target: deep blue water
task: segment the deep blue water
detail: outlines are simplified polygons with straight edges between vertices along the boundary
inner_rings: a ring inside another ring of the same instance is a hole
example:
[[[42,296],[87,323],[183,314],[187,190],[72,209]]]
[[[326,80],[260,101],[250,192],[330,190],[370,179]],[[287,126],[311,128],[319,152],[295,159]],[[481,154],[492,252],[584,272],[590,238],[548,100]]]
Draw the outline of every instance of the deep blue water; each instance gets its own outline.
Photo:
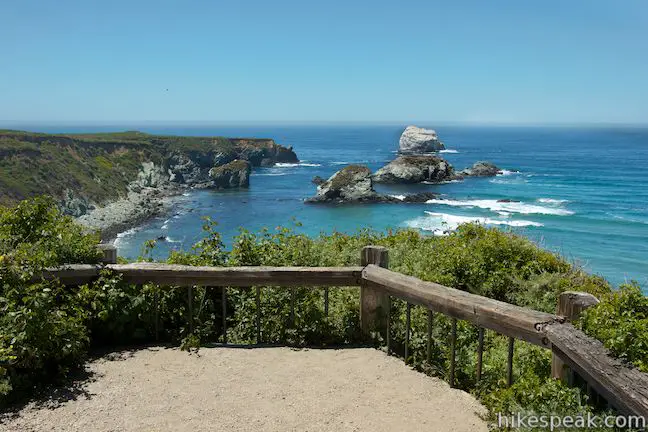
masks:
[[[157,257],[165,256],[171,248],[187,249],[201,237],[201,216],[211,216],[227,240],[231,238],[240,226],[254,231],[263,227],[291,226],[293,217],[304,225],[297,229],[310,234],[331,230],[350,231],[363,227],[379,228],[415,227],[429,234],[454,227],[462,221],[476,220],[524,234],[543,246],[559,253],[617,284],[633,279],[648,287],[648,129],[449,127],[422,125],[435,129],[450,151],[441,154],[459,170],[479,160],[488,160],[511,172],[497,177],[437,185],[377,187],[395,194],[423,190],[441,193],[450,203],[325,206],[305,205],[302,201],[316,191],[310,179],[316,175],[326,178],[348,163],[362,163],[375,170],[394,158],[403,126],[378,126],[140,127],[145,132],[184,135],[210,135],[266,137],[285,145],[292,145],[303,163],[299,165],[254,169],[249,190],[220,192],[196,191],[178,198],[172,213],[122,235],[117,240],[120,255],[130,257],[139,255],[144,240],[166,236],[168,241],[158,243]],[[86,128],[39,128],[51,132],[72,131],[123,130],[127,128]],[[521,203],[497,203],[502,199],[517,200]]]

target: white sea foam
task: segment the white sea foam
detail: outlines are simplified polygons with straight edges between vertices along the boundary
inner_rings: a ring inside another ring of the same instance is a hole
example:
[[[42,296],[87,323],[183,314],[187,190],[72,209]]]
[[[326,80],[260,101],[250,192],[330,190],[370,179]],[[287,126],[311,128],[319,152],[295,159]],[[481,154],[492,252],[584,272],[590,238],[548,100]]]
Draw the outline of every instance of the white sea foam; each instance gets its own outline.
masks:
[[[288,174],[289,173],[281,172],[272,172],[268,173],[256,173],[252,175],[254,176],[284,176]]]
[[[490,183],[495,184],[511,185],[512,184],[524,184],[529,182],[526,178],[518,177],[509,177],[507,178],[497,178],[489,180]]]
[[[404,200],[406,196],[404,195],[390,195],[393,197],[398,199],[402,201]]]
[[[138,228],[132,228],[117,234],[115,239],[113,243],[115,247],[119,247],[119,245],[123,243],[127,237],[129,237],[135,234],[138,230]]]
[[[182,241],[180,240],[176,240],[168,236],[166,236],[165,239],[166,242],[173,243],[179,243]]]
[[[514,227],[530,227],[528,226],[540,227],[544,225],[537,222],[526,220],[495,219],[491,218],[463,216],[441,213],[430,212],[426,211],[426,216],[420,217],[407,221],[406,226],[432,232],[436,235],[445,235],[452,231],[456,230],[461,225],[467,223],[476,223],[484,225],[502,225]]]
[[[455,183],[459,183],[463,182],[463,180],[457,179],[452,179],[454,180],[442,181],[438,182],[428,181],[423,181],[420,183],[431,185],[446,184]]]
[[[346,165],[350,164],[350,162],[342,161],[337,161],[330,163],[333,165]]]
[[[442,149],[444,150],[440,150],[439,153],[445,153],[454,154],[459,153],[459,151],[454,149]]]
[[[186,192],[182,194],[182,196],[187,197],[191,195],[190,193]]]
[[[502,171],[501,169],[501,173],[498,173],[497,176],[507,176],[521,174],[520,171],[507,170],[503,169]]]
[[[168,223],[167,225],[166,223],[162,225],[161,228],[161,229],[166,230],[168,229]]]
[[[297,167],[301,166],[306,167],[320,167],[321,165],[322,164],[310,163],[301,162],[299,163],[277,163],[276,162],[275,167],[279,167],[283,168],[288,167]]]
[[[426,202],[428,204],[437,204],[458,207],[476,207],[486,209],[493,211],[504,211],[513,213],[528,214],[541,214],[565,216],[575,214],[572,211],[553,207],[547,207],[519,202],[501,202],[497,200],[462,200],[440,199],[433,199]]]
[[[557,205],[569,202],[568,200],[563,199],[543,198],[539,198],[537,201],[541,203],[550,204],[555,204]]]

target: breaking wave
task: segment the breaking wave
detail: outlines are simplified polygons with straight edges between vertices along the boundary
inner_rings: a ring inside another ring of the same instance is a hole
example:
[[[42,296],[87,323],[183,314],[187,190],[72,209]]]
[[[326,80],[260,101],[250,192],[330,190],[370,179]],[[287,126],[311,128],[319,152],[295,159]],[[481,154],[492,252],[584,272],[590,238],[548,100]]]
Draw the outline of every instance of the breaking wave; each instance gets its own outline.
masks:
[[[501,173],[498,173],[497,176],[507,176],[521,174],[520,171],[511,170],[507,170],[503,169],[502,171],[501,169]]]
[[[297,167],[301,166],[306,167],[320,167],[321,165],[322,164],[310,163],[301,162],[299,163],[277,163],[276,162],[275,167]]]
[[[270,173],[256,173],[252,175],[254,176],[284,176],[288,174],[284,172],[272,172]]]
[[[426,202],[428,204],[436,204],[457,207],[476,207],[486,209],[493,211],[503,211],[512,213],[529,214],[539,214],[565,216],[574,215],[574,211],[552,207],[548,207],[520,202],[504,202],[496,200],[462,200],[440,199],[433,199]]]
[[[430,212],[426,211],[426,216],[419,217],[405,222],[406,226],[432,232],[436,235],[446,235],[455,230],[461,225],[467,223],[476,223],[484,225],[502,225],[514,227],[530,227],[528,226],[540,227],[544,225],[537,222],[526,220],[507,220],[479,217],[461,216],[443,213]]]
[[[562,199],[543,198],[539,198],[537,201],[541,203],[552,204],[558,204],[556,205],[563,204],[569,202],[568,200]]]

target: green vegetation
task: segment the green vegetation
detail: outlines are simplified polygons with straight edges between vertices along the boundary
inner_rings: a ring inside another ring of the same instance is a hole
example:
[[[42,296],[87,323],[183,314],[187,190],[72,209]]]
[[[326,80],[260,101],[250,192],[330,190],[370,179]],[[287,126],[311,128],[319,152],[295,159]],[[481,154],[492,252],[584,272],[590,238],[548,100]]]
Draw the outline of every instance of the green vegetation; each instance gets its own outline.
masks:
[[[250,169],[250,163],[244,160],[235,160],[229,163],[213,168],[211,171],[211,176],[214,177],[219,176],[223,174],[241,171],[246,171]]]
[[[583,330],[594,338],[600,339],[613,354],[622,359],[632,363],[644,372],[648,372],[648,297],[643,295],[639,286],[635,284],[624,285],[620,290],[607,293],[600,297],[601,303],[595,307],[586,310],[580,321],[580,325]]]
[[[274,145],[273,140],[232,140],[221,137],[185,137],[152,135],[135,131],[111,133],[55,135],[20,131],[0,130],[0,204],[14,204],[25,198],[46,194],[60,200],[64,198],[66,191],[73,191],[88,200],[100,204],[119,198],[126,193],[128,184],[136,179],[143,162],[163,163],[174,153],[197,154],[222,153],[228,155],[246,151],[255,146],[260,148]]]
[[[29,283],[32,274],[44,266],[73,262],[94,262],[96,237],[85,235],[71,220],[60,215],[50,200],[37,199],[0,211],[0,401],[8,402],[31,392],[48,377],[65,375],[69,368],[80,365],[92,347],[155,342],[155,315],[151,306],[157,301],[160,308],[160,341],[193,349],[205,342],[222,340],[219,289],[194,288],[194,332],[187,328],[187,298],[185,289],[162,289],[153,285],[138,287],[122,283],[118,276],[106,271],[99,280],[87,286],[62,288],[57,282]],[[230,250],[225,248],[213,222],[204,225],[205,237],[189,252],[173,252],[169,263],[228,266],[242,265],[305,266],[359,265],[360,248],[373,243],[390,249],[390,269],[522,306],[553,312],[559,293],[566,290],[585,290],[599,297],[602,303],[586,312],[581,324],[586,333],[599,338],[615,353],[646,371],[648,300],[635,285],[612,291],[604,279],[586,274],[563,259],[537,247],[527,239],[495,229],[466,224],[447,237],[425,237],[410,230],[382,233],[365,230],[351,235],[336,233],[311,238],[286,228],[255,233],[242,230]],[[514,386],[505,387],[507,339],[490,331],[486,331],[483,376],[479,383],[475,383],[477,328],[466,322],[458,321],[457,386],[477,395],[492,412],[514,412],[572,414],[592,411],[585,393],[550,379],[550,351],[518,341],[514,346]],[[330,289],[328,317],[323,308],[324,289],[295,288],[295,315],[290,314],[291,290],[263,286],[261,303],[263,343],[322,346],[360,341],[358,289]],[[412,311],[412,330],[408,363],[427,374],[444,377],[448,369],[450,320],[435,313],[431,362],[426,359],[427,311],[415,306]],[[228,342],[247,343],[256,341],[256,305],[254,289],[228,288]],[[392,342],[397,353],[403,354],[406,304],[394,300],[392,311]]]
[[[359,165],[348,165],[338,172],[334,177],[330,186],[334,189],[339,189],[349,185],[357,175],[370,175],[371,171],[365,166]]]

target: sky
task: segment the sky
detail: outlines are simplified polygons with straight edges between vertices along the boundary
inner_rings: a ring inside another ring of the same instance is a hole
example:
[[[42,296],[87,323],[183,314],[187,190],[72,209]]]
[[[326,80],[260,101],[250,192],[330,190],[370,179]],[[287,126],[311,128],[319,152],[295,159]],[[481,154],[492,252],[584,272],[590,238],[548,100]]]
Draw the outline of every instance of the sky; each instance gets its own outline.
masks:
[[[405,122],[489,124],[576,124],[603,123],[648,124],[648,0],[527,0],[390,1],[170,0],[5,0],[0,3],[0,124],[7,125],[26,123],[267,122]]]

